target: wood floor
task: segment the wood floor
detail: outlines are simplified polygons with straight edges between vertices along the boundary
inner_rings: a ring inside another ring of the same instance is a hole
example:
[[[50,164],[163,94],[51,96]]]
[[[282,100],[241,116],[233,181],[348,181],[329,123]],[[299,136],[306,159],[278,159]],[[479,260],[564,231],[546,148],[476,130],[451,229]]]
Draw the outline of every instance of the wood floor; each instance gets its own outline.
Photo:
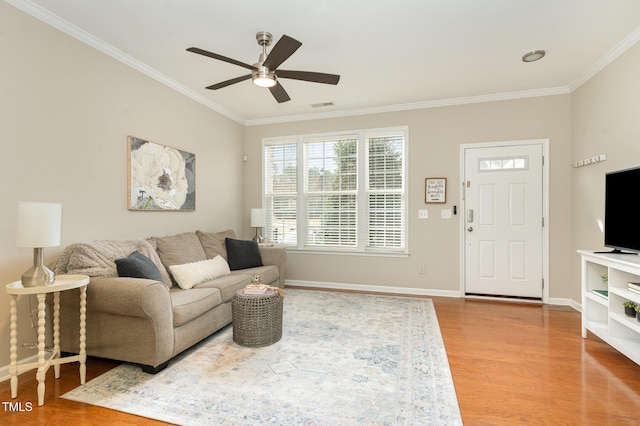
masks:
[[[447,298],[433,298],[448,355],[464,425],[512,425],[525,424],[548,425],[640,425],[640,367],[592,335],[584,341],[580,334],[580,314],[570,308],[517,303]],[[51,368],[47,377],[46,399],[43,407],[37,407],[35,375],[32,371],[20,376],[18,398],[11,401],[8,381],[0,383],[0,400],[4,403],[0,413],[0,424],[102,425],[158,425],[163,423],[97,407],[65,400],[58,397],[79,385],[77,364],[62,365],[61,379],[55,380]],[[116,366],[115,362],[90,358],[88,362],[87,380],[91,379]],[[33,405],[31,411],[11,412],[7,410],[7,402],[20,402],[24,409],[29,402]]]

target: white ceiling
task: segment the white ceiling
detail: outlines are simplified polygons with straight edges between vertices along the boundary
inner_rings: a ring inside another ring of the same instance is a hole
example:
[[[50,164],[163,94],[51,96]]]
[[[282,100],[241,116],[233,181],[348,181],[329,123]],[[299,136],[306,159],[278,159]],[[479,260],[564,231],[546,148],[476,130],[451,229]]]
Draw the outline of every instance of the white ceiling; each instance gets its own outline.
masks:
[[[252,124],[344,115],[563,93],[569,93],[640,39],[640,0],[273,0],[269,2],[250,0],[4,0],[105,52],[241,123]],[[216,91],[206,90],[204,86],[247,74],[247,69],[185,51],[187,47],[195,46],[250,64],[256,63],[261,49],[254,38],[258,31],[272,32],[275,41],[285,34],[302,42],[302,46],[280,68],[340,74],[342,78],[337,86],[282,79],[281,83],[290,95],[291,101],[278,105],[267,89],[256,87],[248,80]],[[527,64],[521,61],[522,54],[542,48],[548,53],[541,61]],[[312,108],[311,104],[333,102],[332,107]]]

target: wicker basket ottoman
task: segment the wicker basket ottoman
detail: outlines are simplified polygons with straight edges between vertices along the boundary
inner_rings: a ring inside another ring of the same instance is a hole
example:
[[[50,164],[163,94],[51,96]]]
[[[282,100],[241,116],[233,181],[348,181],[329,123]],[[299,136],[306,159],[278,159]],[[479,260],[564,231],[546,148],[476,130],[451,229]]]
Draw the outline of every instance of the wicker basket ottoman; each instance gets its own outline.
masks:
[[[277,291],[269,290],[264,294],[245,294],[240,289],[232,299],[232,309],[233,341],[241,346],[252,347],[256,347],[267,346],[280,340],[282,335],[283,300]]]

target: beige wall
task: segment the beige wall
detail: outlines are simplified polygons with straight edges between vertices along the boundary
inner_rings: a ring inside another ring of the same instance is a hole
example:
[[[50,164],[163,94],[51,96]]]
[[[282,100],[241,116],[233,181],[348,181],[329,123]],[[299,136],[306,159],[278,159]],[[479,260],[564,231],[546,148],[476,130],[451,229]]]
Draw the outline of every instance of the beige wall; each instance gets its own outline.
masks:
[[[606,172],[632,167],[640,166],[640,44],[636,44],[615,61],[573,93],[573,162],[601,154],[607,154],[606,161],[578,168],[572,170],[574,186],[572,201],[574,211],[573,232],[573,249],[598,250],[603,249],[604,237],[599,223],[604,222],[604,190],[605,176]],[[572,261],[574,269],[574,276],[579,278],[579,256],[574,253]],[[638,197],[637,188],[629,188],[630,197]],[[573,292],[575,297],[580,293]]]
[[[551,298],[564,298],[573,296],[570,279],[572,255],[571,248],[571,171],[568,165],[571,159],[571,95],[564,95],[509,101],[495,102],[343,118],[246,127],[245,133],[245,148],[248,159],[245,177],[245,204],[247,208],[259,206],[261,202],[261,150],[262,138],[267,137],[405,125],[409,126],[409,183],[410,203],[409,225],[410,257],[400,258],[289,253],[287,280],[398,287],[451,291],[458,291],[460,286],[459,267],[459,215],[450,220],[440,219],[440,209],[460,205],[459,180],[460,144],[544,138],[550,139],[550,173],[552,182],[550,192],[550,246],[551,262],[550,266]],[[447,205],[424,204],[424,177],[448,177]],[[417,210],[426,208],[430,211],[428,220],[417,220]],[[418,274],[419,265],[425,265],[426,274]]]
[[[439,218],[440,209],[459,205],[459,156],[461,144],[498,141],[548,138],[550,142],[550,297],[580,300],[578,259],[574,251],[579,248],[600,248],[603,240],[596,221],[602,218],[604,172],[640,164],[640,106],[640,46],[634,47],[571,95],[546,97],[341,118],[245,127],[225,118],[145,76],[5,4],[0,2],[0,140],[4,163],[0,174],[5,190],[0,215],[3,224],[0,242],[0,283],[14,281],[31,263],[31,250],[15,248],[16,203],[24,200],[61,202],[64,209],[62,247],[46,250],[48,262],[66,245],[76,241],[166,235],[198,228],[208,230],[233,228],[249,236],[248,210],[261,204],[261,141],[263,137],[407,125],[410,130],[410,237],[410,257],[404,258],[294,254],[289,255],[288,276],[290,280],[457,291],[459,287],[459,215],[448,221]],[[197,211],[189,213],[130,213],[126,208],[126,135],[131,135],[197,153]],[[430,176],[448,177],[447,205],[424,205],[424,178]],[[25,320],[29,317],[28,299],[21,297],[19,335],[31,342],[36,336]],[[9,314],[0,307],[0,349],[9,347]],[[576,160],[603,153],[609,156],[605,163],[574,169],[569,166]],[[430,220],[417,220],[417,209],[429,208]],[[8,354],[0,350],[0,368],[9,362]],[[1,291],[0,306],[9,307],[9,298]],[[34,351],[20,350],[19,358],[32,355]],[[426,274],[418,274],[418,266],[425,264]],[[243,165],[242,154],[249,156]]]
[[[74,242],[106,238],[146,237],[199,229],[211,231],[230,228],[241,231],[243,208],[242,126],[230,120],[6,4],[0,1],[0,137],[2,166],[0,170],[3,199],[0,205],[0,220],[3,224],[0,242],[0,282],[4,284],[16,280],[32,263],[32,250],[15,247],[14,227],[18,201],[48,201],[63,203],[62,248],[45,249],[46,261],[51,261],[64,246]],[[126,203],[126,142],[128,134],[196,153],[197,207],[196,212],[129,212]],[[3,289],[0,293],[0,369],[9,364],[9,298]],[[28,298],[21,297],[19,302],[20,340],[35,342],[35,335],[28,322]],[[20,350],[19,359],[31,355],[34,351]]]

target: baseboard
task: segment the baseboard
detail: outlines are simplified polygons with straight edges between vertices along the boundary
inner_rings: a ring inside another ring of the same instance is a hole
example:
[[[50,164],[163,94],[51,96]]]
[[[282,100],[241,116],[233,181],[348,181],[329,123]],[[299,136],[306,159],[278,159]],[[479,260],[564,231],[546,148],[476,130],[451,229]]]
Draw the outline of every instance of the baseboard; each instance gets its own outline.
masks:
[[[579,312],[581,312],[581,304],[572,299],[564,298],[551,298],[550,300],[550,304],[554,305],[567,306],[572,308]]]
[[[411,296],[429,296],[452,297],[461,297],[460,292],[448,290],[428,289],[404,287],[379,286],[360,284],[339,283],[295,280],[286,280],[286,286],[309,288],[314,288],[330,290],[342,290],[357,291],[371,293],[397,294]]]
[[[7,365],[0,368],[0,382],[3,382],[10,379],[10,372],[9,368],[11,366]],[[18,364],[37,362],[38,356],[37,358],[37,353],[33,355],[28,357],[21,360],[18,360]],[[27,372],[26,370],[22,373]]]
[[[306,288],[314,288],[330,290],[340,290],[357,291],[370,293],[393,294],[412,296],[429,296],[450,297],[459,298],[463,296],[457,291],[433,289],[422,289],[406,287],[376,286],[372,285],[340,283],[309,281],[297,280],[286,280],[286,286]],[[572,299],[564,298],[550,298],[550,305],[567,306],[581,312],[581,305]],[[9,364],[0,368],[0,382],[10,379]],[[19,364],[37,361],[37,354],[18,361]]]
[[[285,284],[286,286],[306,288],[313,288],[329,290],[340,290],[357,291],[371,293],[397,294],[411,296],[428,296],[451,297],[457,298],[464,297],[457,291],[433,289],[428,289],[404,287],[378,286],[372,285],[342,283],[294,280],[286,280]],[[572,299],[564,298],[551,298],[548,304],[562,306],[568,306],[580,312],[581,312],[581,305]],[[501,297],[494,300],[506,300]]]

